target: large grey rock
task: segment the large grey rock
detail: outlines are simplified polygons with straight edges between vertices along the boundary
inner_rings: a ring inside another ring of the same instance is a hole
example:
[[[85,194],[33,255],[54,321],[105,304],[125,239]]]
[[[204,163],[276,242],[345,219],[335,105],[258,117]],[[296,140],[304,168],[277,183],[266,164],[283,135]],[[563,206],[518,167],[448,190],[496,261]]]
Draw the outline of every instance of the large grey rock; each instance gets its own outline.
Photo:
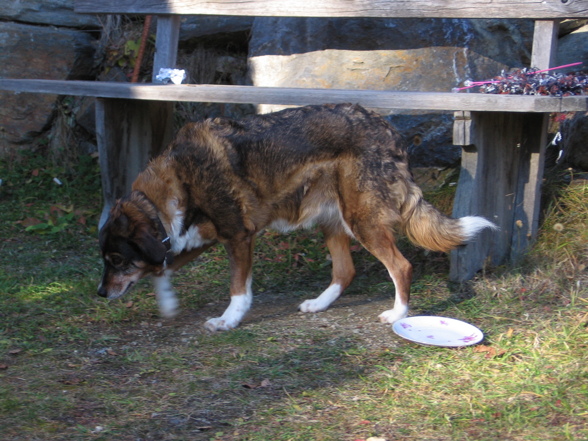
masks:
[[[529,60],[532,23],[524,21],[425,19],[377,19],[257,18],[252,29],[249,54],[252,81],[257,85],[282,85],[367,88],[374,89],[449,91],[467,79],[482,79],[498,74],[504,67],[519,67]]]
[[[95,50],[95,41],[84,32],[41,26],[34,26],[0,22],[0,78],[58,79],[90,79],[93,67],[93,58]],[[9,143],[28,142],[30,138],[44,129],[50,118],[57,96],[44,94],[15,94],[11,92],[0,91],[0,151],[7,148]]]
[[[581,112],[577,112],[572,119],[567,119],[561,124],[563,154],[562,160],[566,165],[583,170],[588,170],[588,114]],[[584,66],[580,66],[585,70],[588,65],[588,25],[585,25],[560,38],[558,48],[557,65],[563,65],[576,62],[584,62]]]
[[[588,113],[582,112],[577,112],[573,118],[565,120],[561,126],[563,155],[562,153],[561,164],[586,171],[588,171]]]
[[[73,0],[3,0],[0,4],[0,19],[10,21],[33,24],[39,24],[68,27],[76,28],[83,27],[99,27],[100,24],[97,16],[90,14],[79,14],[74,12],[73,7]]]
[[[577,62],[584,62],[584,70],[588,65],[588,25],[586,25],[560,38],[558,43],[557,64],[558,66]]]
[[[533,27],[532,22],[524,20],[501,21],[497,20],[420,19],[377,19],[257,18],[253,24],[249,53],[249,65],[251,81],[255,86],[279,86],[413,91],[450,91],[468,79],[483,80],[499,74],[502,69],[527,65],[530,58],[530,45]],[[444,165],[454,164],[460,158],[460,149],[451,144],[451,117],[421,117],[413,124],[404,116],[395,116],[396,121],[410,143],[411,158],[416,166]],[[277,110],[278,106],[260,106],[262,112]],[[436,151],[443,151],[443,157],[430,156]]]
[[[225,34],[232,34],[249,31],[253,25],[254,17],[224,16],[186,16],[182,17],[180,35],[180,40],[182,41],[214,35]]]

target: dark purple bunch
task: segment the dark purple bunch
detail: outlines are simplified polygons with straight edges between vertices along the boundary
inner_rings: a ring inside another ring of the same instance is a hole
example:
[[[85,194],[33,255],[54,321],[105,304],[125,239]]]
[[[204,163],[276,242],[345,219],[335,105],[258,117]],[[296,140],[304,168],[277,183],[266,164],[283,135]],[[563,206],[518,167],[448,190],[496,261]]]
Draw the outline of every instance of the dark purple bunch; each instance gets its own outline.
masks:
[[[533,68],[523,68],[521,69],[513,69],[508,72],[502,71],[501,75],[495,77],[491,80],[480,85],[480,92],[484,93],[499,94],[538,95],[561,97],[577,95],[588,95],[588,72],[584,71],[565,73],[555,73],[543,71],[539,72],[539,69]]]

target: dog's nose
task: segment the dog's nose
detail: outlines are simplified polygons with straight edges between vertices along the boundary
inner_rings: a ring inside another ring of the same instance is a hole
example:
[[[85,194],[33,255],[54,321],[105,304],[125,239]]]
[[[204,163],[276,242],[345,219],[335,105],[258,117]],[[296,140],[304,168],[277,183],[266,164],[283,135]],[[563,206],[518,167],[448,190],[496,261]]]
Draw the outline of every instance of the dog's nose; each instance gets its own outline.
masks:
[[[101,284],[98,288],[97,294],[102,297],[107,297],[107,291]]]

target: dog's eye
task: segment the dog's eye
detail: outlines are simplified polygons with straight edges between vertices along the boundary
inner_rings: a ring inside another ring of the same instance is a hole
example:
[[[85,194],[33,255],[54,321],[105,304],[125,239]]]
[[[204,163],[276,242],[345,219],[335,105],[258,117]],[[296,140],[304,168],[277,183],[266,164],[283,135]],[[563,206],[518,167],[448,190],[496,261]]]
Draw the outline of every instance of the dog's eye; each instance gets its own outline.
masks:
[[[124,264],[124,260],[122,257],[122,256],[115,254],[108,256],[108,259],[113,266],[118,267],[122,266]]]

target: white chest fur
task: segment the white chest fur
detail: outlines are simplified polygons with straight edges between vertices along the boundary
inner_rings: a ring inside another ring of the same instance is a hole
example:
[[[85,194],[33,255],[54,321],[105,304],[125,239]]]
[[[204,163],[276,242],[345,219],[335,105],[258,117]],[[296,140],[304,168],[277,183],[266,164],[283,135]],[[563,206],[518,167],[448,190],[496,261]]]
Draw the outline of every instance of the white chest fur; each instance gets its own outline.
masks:
[[[174,254],[178,254],[184,251],[189,251],[203,246],[211,242],[210,241],[204,240],[201,235],[198,226],[194,225],[190,226],[187,230],[183,231],[184,224],[183,226],[184,214],[179,210],[177,210],[171,224],[171,230],[170,234],[171,242],[171,250]]]

